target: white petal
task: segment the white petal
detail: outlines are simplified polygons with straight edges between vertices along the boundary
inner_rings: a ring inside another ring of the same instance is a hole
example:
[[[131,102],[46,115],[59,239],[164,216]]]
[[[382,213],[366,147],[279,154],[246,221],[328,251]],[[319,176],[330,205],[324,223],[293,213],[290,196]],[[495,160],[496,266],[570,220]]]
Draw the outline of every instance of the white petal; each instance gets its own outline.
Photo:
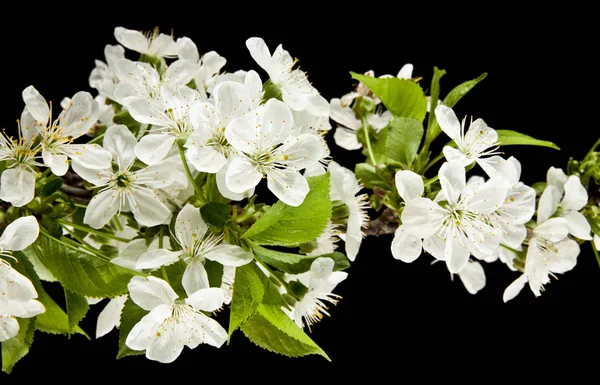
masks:
[[[458,162],[446,162],[440,167],[439,174],[439,180],[442,188],[442,192],[449,202],[454,204],[458,202],[459,197],[466,186],[466,178],[464,166]]]
[[[163,77],[164,84],[172,87],[176,87],[183,86],[190,82],[193,78],[196,70],[196,65],[189,61],[180,59],[175,61],[169,65]]]
[[[449,271],[453,274],[459,273],[468,263],[470,253],[467,239],[463,233],[452,228],[446,239],[445,256],[446,263]]]
[[[148,53],[149,48],[148,39],[141,32],[134,30],[127,29],[122,27],[116,27],[114,31],[114,35],[117,41],[121,44],[127,48],[140,53]]]
[[[32,283],[28,278],[21,274],[9,265],[5,263],[0,263],[0,293],[4,293],[3,302],[7,300],[18,302],[26,302],[38,296],[36,291]],[[3,308],[3,314],[5,314]]]
[[[321,159],[324,149],[323,145],[319,137],[313,134],[301,134],[303,135],[286,140],[283,145],[278,148],[274,153],[275,157],[285,159],[280,162],[291,168],[295,168],[297,171],[317,163]]]
[[[346,254],[350,261],[354,261],[357,255],[364,236],[363,227],[367,225],[363,221],[363,217],[365,216],[356,205],[356,199],[355,202],[355,206],[349,205],[349,213],[345,237],[344,241]]]
[[[343,105],[341,100],[338,98],[333,98],[330,102],[330,118],[339,124],[353,131],[358,130],[362,124],[360,120],[356,118],[354,111],[347,105]]]
[[[568,221],[564,218],[551,218],[540,224],[533,230],[536,237],[540,237],[545,239],[551,242],[558,242],[562,240],[568,236]]]
[[[170,209],[166,207],[154,192],[143,190],[138,190],[131,193],[134,200],[134,207],[130,207],[136,220],[143,226],[154,226],[165,223],[171,215]]]
[[[32,143],[34,138],[39,136],[40,132],[44,130],[46,126],[41,126],[37,123],[32,115],[26,107],[21,114],[20,126],[21,134],[24,141],[24,144],[28,145]]]
[[[367,116],[367,123],[371,126],[378,132],[384,128],[389,122],[392,117],[391,111],[387,110],[381,114],[375,113],[371,114]]]
[[[410,263],[416,260],[422,252],[422,242],[420,238],[411,235],[404,230],[401,224],[395,232],[395,234],[391,244],[391,251],[393,257],[407,263]]]
[[[221,126],[225,127],[227,123],[249,111],[249,101],[246,96],[246,90],[244,85],[236,82],[221,82],[214,88],[213,92],[216,110],[218,113],[220,120]]]
[[[548,169],[546,178],[548,185],[555,187],[559,191],[559,195],[562,195],[564,192],[564,186],[567,182],[568,178],[562,169],[556,168],[552,166]]]
[[[503,300],[505,303],[517,296],[521,291],[527,282],[527,276],[524,274],[522,274],[506,288],[503,294]]]
[[[229,266],[236,267],[244,265],[252,261],[253,259],[253,253],[246,251],[239,246],[235,245],[225,244],[218,245],[205,255],[206,259],[218,262],[225,266]]]
[[[100,338],[110,332],[111,330],[119,325],[120,321],[121,312],[127,299],[127,295],[123,295],[111,299],[99,315],[98,317],[96,331],[96,338]]]
[[[309,96],[308,101],[306,108],[309,112],[315,116],[321,117],[325,117],[329,116],[330,110],[330,106],[326,99],[320,94]]]
[[[44,148],[42,151],[42,157],[45,164],[50,167],[53,173],[58,176],[64,176],[68,170],[69,166],[68,159],[66,155],[52,153]]]
[[[148,247],[145,239],[134,239],[127,243],[119,252],[118,257],[111,259],[111,262],[115,264],[132,270],[136,270],[137,261],[141,254],[147,251]]]
[[[577,262],[577,258],[580,252],[580,246],[575,240],[569,239],[553,244],[557,251],[554,253],[550,253],[551,257],[547,259],[547,266],[549,270],[555,273],[564,273],[573,269]]]
[[[25,205],[33,199],[35,194],[35,175],[21,166],[3,171],[0,177],[0,199],[10,203],[17,208]]]
[[[270,191],[279,199],[286,204],[295,207],[300,205],[304,200],[309,191],[307,179],[298,172],[288,169],[278,170],[272,169],[267,171],[267,185]],[[232,187],[228,182],[228,187]]]
[[[482,159],[480,158],[476,161],[479,165],[486,173],[490,177],[506,177],[511,185],[517,183],[519,179],[520,173],[520,167],[517,171],[513,162],[510,162],[499,156],[493,156]]]
[[[50,115],[50,110],[47,102],[39,92],[33,86],[29,86],[24,89],[22,93],[22,97],[27,109],[40,126],[45,127],[49,119]]]
[[[467,265],[461,270],[458,274],[465,287],[470,294],[475,294],[479,291],[485,287],[486,279],[485,275],[484,270],[480,263],[475,261],[468,261]]]
[[[200,58],[198,50],[196,44],[190,38],[186,37],[182,37],[177,39],[177,43],[179,47],[178,56],[180,59],[184,59],[192,62],[193,63],[198,63]]]
[[[538,202],[537,223],[540,224],[548,220],[556,211],[561,198],[560,191],[553,186],[548,184],[544,190]]]
[[[567,181],[564,186],[564,196],[560,204],[564,210],[573,210],[577,211],[582,209],[588,202],[588,195],[586,190],[584,186],[582,185],[579,176],[572,175],[568,177]]]
[[[217,172],[216,177],[217,187],[221,195],[230,200],[239,201],[245,198],[252,196],[254,192],[254,187],[248,190],[241,193],[237,193],[232,191],[227,187],[226,182],[226,177],[228,169],[227,165]]]
[[[358,141],[356,136],[356,132],[340,126],[341,127],[337,127],[334,133],[334,140],[337,145],[347,150],[356,150],[362,148],[362,144]]]
[[[215,320],[204,315],[205,314],[198,313],[196,315],[197,323],[202,326],[197,330],[201,330],[202,334],[200,336],[202,342],[207,344],[218,348],[222,346],[227,339],[227,333],[223,327]]]
[[[445,157],[448,162],[459,162],[464,168],[473,162],[473,160],[471,157],[467,157],[463,152],[453,147],[449,146],[445,146],[443,149],[443,153]]]
[[[246,46],[248,49],[252,58],[256,61],[258,65],[266,71],[269,72],[271,65],[272,58],[269,50],[267,46],[262,38],[252,37],[246,40]]]
[[[404,230],[413,235],[420,238],[428,237],[436,233],[440,227],[447,213],[435,203],[426,198],[416,198],[407,202],[405,207],[401,215],[402,222],[404,226]]]
[[[19,324],[16,318],[8,316],[3,316],[0,320],[0,342],[3,342],[9,339],[14,337],[18,334],[19,330]]]
[[[167,318],[171,316],[171,305],[165,304],[161,304],[153,309],[147,314],[133,327],[127,336],[125,343],[130,349],[137,350],[144,350],[148,348],[156,336],[157,329]]]
[[[4,250],[19,251],[23,250],[33,243],[37,239],[39,232],[39,226],[35,217],[31,215],[27,216],[21,217],[15,220],[8,225],[0,237],[0,247]]]
[[[411,79],[414,67],[413,64],[407,63],[400,69],[397,75],[397,78],[404,79]]]
[[[147,164],[152,165],[158,164],[160,162],[165,158],[171,149],[176,139],[175,135],[163,134],[153,134],[142,137],[142,138],[135,147],[135,155],[142,161]]]
[[[259,183],[263,176],[246,156],[232,155],[231,160],[228,166],[225,179],[227,188],[236,193],[242,193],[255,187]]]
[[[179,159],[175,160],[172,158],[167,158],[155,165],[152,165],[142,169],[135,171],[134,175],[138,178],[137,183],[156,189],[168,187],[176,182],[175,178],[179,176],[183,176],[183,170],[180,170],[182,167]],[[185,186],[187,186],[186,182]]]
[[[256,135],[257,149],[269,149],[287,139],[292,131],[294,123],[292,112],[286,104],[276,99],[269,99],[263,106],[256,119],[250,120],[253,128],[255,122],[259,127],[257,133],[255,128],[253,131]]]
[[[186,298],[185,303],[190,305],[196,309],[201,311],[212,312],[221,308],[224,302],[226,293],[223,289],[214,287],[212,288],[207,288],[201,289],[193,293]]]
[[[227,158],[213,146],[197,145],[191,145],[186,152],[186,157],[191,164],[193,165],[195,169],[201,172],[216,173],[227,164]]]
[[[106,130],[103,140],[103,147],[111,153],[114,159],[121,170],[126,169],[132,164],[135,158],[134,150],[137,144],[137,140],[128,128],[124,125],[113,125]]]
[[[99,116],[99,105],[89,92],[81,91],[75,94],[71,99],[70,105],[67,109],[63,110],[59,116],[60,126],[62,130],[62,134],[66,137],[78,138],[88,132],[93,126],[96,123]]]
[[[592,240],[591,231],[591,227],[588,221],[584,215],[576,211],[572,211],[565,216],[568,222],[569,233],[575,237],[584,240]]]
[[[506,198],[508,191],[508,180],[503,177],[493,177],[483,184],[476,187],[472,194],[463,195],[461,202],[464,202],[470,210],[482,214],[489,214],[499,209],[503,204]]]
[[[134,276],[128,284],[128,288],[131,300],[143,309],[149,311],[161,305],[172,305],[178,297],[178,296],[166,281],[152,276],[143,277],[139,276]]]
[[[154,269],[158,268],[162,266],[167,266],[174,263],[178,261],[182,251],[171,251],[164,249],[158,249],[156,250],[150,250],[140,255],[136,263],[136,270],[143,269]]]
[[[182,246],[186,250],[192,250],[196,240],[204,237],[208,229],[207,225],[204,222],[201,217],[200,210],[192,205],[188,203],[182,209],[177,216],[175,224],[175,235]]]
[[[163,327],[161,327],[161,332],[154,337],[146,350],[146,358],[166,364],[174,361],[181,353],[184,347],[185,335],[182,335],[181,331],[184,330],[186,325],[180,325],[179,322],[187,323],[189,320],[178,320],[168,319]]]
[[[68,144],[63,146],[63,151],[72,159],[77,161],[81,165],[86,168],[93,169],[105,169],[111,167],[112,154],[97,144]]]
[[[424,191],[424,185],[423,180],[421,176],[411,171],[407,170],[399,170],[395,175],[395,184],[399,194],[405,202],[421,196]]]
[[[198,291],[199,290],[208,288],[210,286],[207,273],[202,262],[198,261],[197,259],[193,259],[188,265],[185,270],[182,279],[182,284],[186,292],[189,296]]]
[[[235,150],[249,154],[255,153],[258,149],[257,136],[259,135],[257,131],[257,124],[258,117],[251,118],[247,117],[239,117],[230,122],[225,129],[225,136],[228,142]]]
[[[438,105],[435,109],[435,116],[438,122],[441,129],[452,139],[456,141],[460,137],[461,131],[461,124],[459,120],[454,112],[451,108],[444,105]]]
[[[161,33],[160,32],[159,36],[152,40],[150,44],[150,52],[160,57],[171,58],[177,56],[179,49],[179,45],[173,40],[172,36]]]
[[[89,203],[86,209],[83,222],[93,228],[98,229],[104,227],[121,208],[121,205],[116,191],[109,189],[94,196]]]
[[[442,238],[436,234],[432,235],[423,239],[423,249],[434,257],[438,260],[445,260],[445,249],[446,241]]]

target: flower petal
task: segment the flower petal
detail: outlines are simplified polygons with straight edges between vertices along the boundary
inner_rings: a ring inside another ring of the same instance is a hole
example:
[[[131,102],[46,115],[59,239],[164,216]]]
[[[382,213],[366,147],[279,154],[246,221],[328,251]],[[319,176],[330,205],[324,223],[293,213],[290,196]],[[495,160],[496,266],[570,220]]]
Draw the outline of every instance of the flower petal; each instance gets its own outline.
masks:
[[[309,191],[309,187],[306,178],[296,171],[289,169],[269,169],[267,172],[267,185],[270,191],[279,199],[286,204],[295,207],[301,205]],[[231,186],[228,182],[228,186],[231,187]]]
[[[362,148],[362,144],[358,141],[356,136],[356,132],[351,130],[344,127],[338,126],[334,133],[334,140],[337,145],[347,150],[356,150]]]
[[[552,185],[548,185],[544,190],[541,195],[538,203],[537,222],[539,224],[547,221],[556,211],[558,207],[561,198],[559,190]]]
[[[539,237],[554,243],[562,240],[568,236],[568,223],[567,219],[560,217],[562,218],[551,218],[542,223],[535,227],[533,231],[535,236]]]
[[[343,105],[341,100],[338,98],[333,98],[330,102],[330,118],[339,124],[351,130],[355,131],[359,129],[362,124],[360,120],[356,118],[354,111],[348,105]]]
[[[23,250],[33,243],[37,239],[39,232],[39,226],[35,217],[31,215],[27,216],[21,217],[15,220],[8,225],[0,237],[0,248],[4,250],[19,251]]]
[[[7,316],[3,316],[0,320],[0,342],[6,341],[11,338],[15,337],[19,331],[19,324],[15,317]]]
[[[88,132],[94,125],[97,121],[100,113],[98,103],[89,92],[81,91],[75,94],[71,99],[70,105],[59,114],[60,126],[62,130],[61,134],[65,137],[77,138]]]
[[[204,257],[209,260],[218,262],[225,266],[229,266],[236,267],[244,265],[252,261],[253,259],[253,253],[246,251],[239,246],[235,245],[227,244],[219,244],[211,250]]]
[[[582,185],[579,177],[575,175],[572,175],[568,177],[567,181],[564,186],[564,195],[560,205],[564,210],[572,210],[577,211],[582,209],[588,202],[588,195],[586,190],[584,186]]]
[[[151,134],[143,137],[142,138],[135,147],[135,154],[140,160],[149,165],[155,165],[161,162],[167,155],[171,149],[176,139],[175,135],[163,134]]]
[[[16,167],[2,171],[0,178],[0,199],[10,203],[16,207],[21,207],[27,204],[34,198],[35,192],[35,175],[23,167]]]
[[[556,252],[550,254],[551,258],[547,258],[547,266],[550,271],[561,274],[571,270],[574,268],[577,262],[577,258],[580,253],[580,245],[574,240],[570,239],[566,239],[553,245],[555,246]]]
[[[154,226],[166,223],[171,215],[171,211],[161,201],[153,191],[137,190],[132,192],[133,202],[134,200],[134,206],[130,208],[139,224],[143,226]]]
[[[259,183],[263,176],[246,156],[240,155],[234,155],[230,156],[231,160],[228,165],[225,179],[227,188],[233,192],[238,193],[242,193],[250,189],[252,189]]]
[[[192,306],[196,309],[201,311],[212,312],[217,310],[221,308],[224,302],[226,293],[223,289],[215,287],[207,288],[201,289],[193,293],[186,298],[185,303]]]
[[[402,261],[408,263],[415,261],[419,257],[422,252],[422,243],[421,238],[416,237],[404,231],[402,224],[395,232],[391,245],[391,251],[394,258]]]
[[[188,265],[185,270],[182,279],[182,284],[188,296],[189,296],[195,293],[199,290],[208,288],[210,285],[207,273],[203,263],[196,259],[192,259],[192,260]]]
[[[449,271],[453,274],[459,273],[467,265],[470,254],[467,237],[461,232],[456,230],[455,228],[452,228],[446,238],[445,257],[446,263]]]
[[[524,274],[522,274],[506,288],[503,294],[503,300],[505,303],[517,296],[521,291],[524,287],[527,282],[527,276]]]
[[[32,116],[39,125],[44,128],[48,122],[50,118],[50,110],[47,102],[43,96],[39,92],[35,87],[31,86],[27,86],[22,92],[22,97],[27,109]]]
[[[230,190],[227,186],[226,181],[226,177],[228,169],[228,165],[224,167],[216,173],[216,177],[217,187],[221,195],[228,199],[235,201],[240,201],[244,199],[244,198],[248,198],[254,194],[254,187],[241,193],[237,193]],[[228,159],[231,160],[232,156]]]
[[[441,191],[446,198],[450,203],[455,204],[458,202],[459,198],[466,186],[466,178],[464,166],[459,162],[445,162],[440,168],[438,175],[439,175],[439,179],[442,189]]]
[[[311,134],[302,134],[300,136],[288,139],[278,149],[274,151],[274,156],[279,159],[284,158],[280,162],[284,164],[288,167],[300,170],[313,165],[321,159],[324,149],[323,144],[317,135]]]
[[[592,240],[591,231],[591,227],[588,221],[584,215],[579,212],[575,211],[570,211],[565,217],[568,222],[569,233],[575,237],[584,240]]]
[[[120,44],[129,49],[141,53],[148,53],[149,49],[149,43],[147,38],[140,31],[127,29],[122,27],[115,27],[114,34],[115,38]]]
[[[479,262],[469,260],[467,264],[458,274],[458,275],[462,282],[465,287],[470,294],[475,294],[479,291],[485,287],[486,281],[485,273],[483,268]]]
[[[125,344],[132,350],[144,350],[148,348],[156,336],[157,329],[167,318],[171,316],[171,305],[165,304],[160,304],[143,317],[140,320],[130,331],[126,338]]]
[[[120,170],[127,169],[132,164],[135,159],[134,150],[137,144],[137,140],[128,128],[124,125],[113,125],[106,130],[103,140],[103,147],[112,154],[112,155]]]
[[[45,164],[50,167],[52,172],[57,176],[61,176],[65,175],[69,168],[69,164],[67,156],[62,154],[55,154],[49,151],[45,147],[42,150],[42,157]]]
[[[193,248],[197,240],[203,238],[208,230],[208,227],[203,220],[200,213],[200,210],[196,207],[188,203],[182,209],[177,216],[175,223],[175,235],[184,250],[189,253]]]
[[[149,311],[163,304],[170,306],[174,303],[178,296],[168,283],[161,279],[151,276],[144,277],[138,276],[134,276],[128,284],[129,295],[133,302],[134,302],[143,309]]]
[[[461,132],[461,124],[454,111],[450,107],[443,105],[438,105],[435,109],[435,116],[438,122],[440,127],[451,139],[456,140],[460,138]]]
[[[127,299],[127,295],[123,295],[111,299],[99,315],[98,317],[96,331],[96,338],[99,338],[109,333],[112,329],[117,327],[120,322],[121,312]]]
[[[252,37],[246,40],[246,45],[252,57],[260,67],[264,69],[268,74],[271,67],[271,63],[272,59],[271,54],[266,44],[262,38]]]
[[[118,193],[111,189],[99,193],[92,198],[86,209],[83,222],[93,228],[98,229],[104,227],[121,208],[121,203],[118,197]]]
[[[559,191],[559,195],[564,194],[564,186],[567,182],[568,178],[562,169],[556,168],[552,166],[548,169],[546,178],[548,185],[555,187]]]
[[[159,249],[155,250],[150,250],[140,255],[137,261],[135,266],[136,270],[145,269],[154,269],[158,268],[162,266],[167,266],[176,262],[179,261],[179,257],[182,253],[182,251],[171,251],[164,249]]]
[[[404,226],[404,230],[416,237],[423,238],[431,236],[437,232],[446,216],[446,212],[438,205],[429,199],[425,198],[416,198],[407,202],[405,207],[401,215],[402,222]]]
[[[411,171],[407,170],[399,170],[395,175],[395,184],[397,189],[400,196],[405,202],[419,197],[423,194],[424,190],[424,185],[423,180],[421,176]]]
[[[91,169],[105,169],[111,167],[112,154],[97,144],[67,144],[62,147],[64,152],[72,159],[77,161],[83,167]]]
[[[215,173],[222,169],[227,163],[225,156],[214,147],[209,145],[202,145],[198,144],[189,146],[186,152],[186,157],[190,163],[194,166],[195,169],[201,172],[211,173]]]

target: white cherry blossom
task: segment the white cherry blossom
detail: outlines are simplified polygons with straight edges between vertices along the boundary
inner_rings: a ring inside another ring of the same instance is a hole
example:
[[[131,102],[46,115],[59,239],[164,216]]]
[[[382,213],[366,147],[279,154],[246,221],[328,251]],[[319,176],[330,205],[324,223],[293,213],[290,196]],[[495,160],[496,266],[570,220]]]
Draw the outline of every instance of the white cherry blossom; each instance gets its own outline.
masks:
[[[153,226],[164,223],[170,218],[171,212],[160,200],[154,190],[160,188],[166,187],[173,183],[173,176],[169,164],[161,164],[147,167],[137,170],[132,169],[135,160],[134,149],[137,143],[136,139],[125,125],[114,125],[107,129],[104,138],[104,148],[109,151],[116,166],[116,170],[109,168],[101,170],[92,170],[77,162],[73,161],[73,169],[81,177],[100,189],[97,194],[93,196],[85,211],[84,222],[97,230],[109,222],[113,216],[123,211],[130,211],[141,226]]]
[[[338,284],[347,278],[347,272],[333,271],[334,265],[333,259],[325,257],[315,259],[312,263],[309,271],[296,275],[286,274],[285,279],[287,282],[298,281],[305,286],[308,290],[300,300],[295,304],[291,310],[283,309],[299,327],[306,327],[310,330],[311,326],[320,321],[324,315],[329,316],[327,302],[335,305],[341,297],[332,292]]]
[[[127,29],[122,27],[116,27],[114,31],[114,35],[116,39],[120,44],[129,49],[145,55],[169,58],[175,57],[179,52],[179,46],[173,39],[173,37],[159,32],[157,27],[152,31],[144,33],[136,30]]]
[[[120,60],[125,58],[125,51],[123,47],[119,45],[106,45],[104,51],[106,62],[98,60],[95,61],[96,66],[92,71],[89,78],[89,85],[97,90],[100,96],[116,101],[115,90],[120,81],[116,73],[116,63]]]
[[[181,282],[188,292],[192,293],[203,287],[208,287],[208,276],[204,266],[206,260],[216,261],[225,266],[237,267],[249,263],[253,258],[252,253],[246,251],[239,246],[223,243],[223,234],[215,235],[202,220],[199,209],[187,203],[177,216],[175,224],[175,231],[173,235],[181,249],[172,251],[165,248],[147,251],[140,256],[136,264],[136,269],[152,269],[171,264],[182,258],[187,265]]]
[[[8,225],[0,237],[0,343],[17,335],[20,328],[17,318],[31,318],[46,311],[44,307],[37,299],[38,295],[32,282],[26,277],[17,271],[3,258],[14,258],[11,251],[22,251],[35,241],[39,232],[39,226],[34,216],[25,216],[17,219]]]
[[[194,292],[190,292],[186,289],[187,298],[181,300],[166,281],[152,276],[144,277],[137,276],[132,278],[128,285],[129,295],[133,302],[143,309],[149,311],[130,331],[125,342],[128,347],[134,350],[144,350],[148,359],[164,363],[173,362],[181,353],[185,345],[192,349],[203,343],[220,348],[227,339],[227,331],[216,321],[203,313],[212,312],[221,308],[225,301],[226,291],[220,288],[205,286]]]
[[[271,56],[269,49],[262,38],[253,37],[246,40],[246,45],[251,55],[258,65],[264,69],[269,76],[272,83],[281,89],[283,101],[293,110],[307,110],[313,114],[319,116],[328,116],[330,109],[329,104],[325,98],[319,94],[317,90],[312,86],[304,72],[297,69],[292,69],[295,63],[290,54],[279,45]]]
[[[304,134],[297,136],[292,136],[293,118],[291,111],[283,102],[275,99],[270,99],[253,113],[236,119],[229,124],[225,131],[225,137],[238,153],[230,155],[232,159],[227,168],[226,179],[227,188],[236,193],[242,193],[256,186],[266,175],[268,188],[283,202],[291,206],[297,206],[302,203],[309,190],[308,183],[299,171],[316,163],[321,157],[323,150],[322,142],[314,134]]]
[[[58,176],[64,175],[69,168],[68,157],[87,168],[94,169],[102,169],[110,166],[111,154],[96,144],[74,144],[74,140],[87,133],[95,124],[99,115],[99,109],[98,104],[88,92],[78,91],[71,99],[70,105],[62,111],[56,120],[51,123],[51,108],[43,97],[33,86],[26,87],[22,94],[27,110],[34,119],[41,136],[42,156],[45,165],[51,168],[52,172]]]

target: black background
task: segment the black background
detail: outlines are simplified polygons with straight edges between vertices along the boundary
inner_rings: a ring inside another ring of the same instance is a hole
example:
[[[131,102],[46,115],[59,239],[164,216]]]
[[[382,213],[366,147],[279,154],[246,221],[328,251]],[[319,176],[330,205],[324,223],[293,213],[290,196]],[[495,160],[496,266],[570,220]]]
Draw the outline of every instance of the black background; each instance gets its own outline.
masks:
[[[23,107],[21,91],[31,84],[55,104],[81,90],[93,92],[87,81],[95,59],[102,59],[105,44],[117,44],[112,32],[116,26],[145,30],[159,26],[162,32],[192,38],[202,53],[213,49],[227,59],[226,71],[255,69],[266,80],[266,76],[245,48],[245,40],[253,35],[263,37],[272,51],[279,43],[295,57],[314,85],[327,100],[348,93],[355,83],[347,71],[396,74],[404,63],[414,63],[414,76],[424,77],[420,83],[427,93],[434,65],[447,71],[441,82],[442,97],[458,84],[487,72],[488,76],[455,106],[456,115],[482,118],[493,128],[515,130],[557,143],[563,151],[537,147],[505,147],[506,156],[514,155],[522,162],[522,180],[528,184],[544,180],[549,166],[565,168],[569,157],[582,158],[598,136],[600,91],[596,61],[598,35],[587,10],[551,10],[525,15],[522,9],[490,9],[480,14],[451,15],[439,10],[439,19],[430,19],[428,6],[405,5],[392,9],[374,7],[353,10],[347,14],[324,15],[320,8],[313,11],[297,5],[275,13],[250,14],[250,6],[221,5],[221,10],[203,8],[184,20],[158,18],[170,4],[154,8],[151,16],[108,18],[104,12],[111,11],[99,3],[88,9],[74,7],[75,16],[66,14],[66,4],[57,13],[31,14],[29,10],[3,14],[0,19],[4,35],[0,63],[1,99],[0,127],[13,131]],[[484,379],[522,367],[545,372],[582,373],[598,344],[595,309],[600,298],[600,269],[588,244],[583,245],[576,268],[548,284],[542,296],[536,299],[527,286],[516,299],[504,305],[502,292],[518,275],[499,262],[485,265],[487,286],[476,295],[468,294],[457,276],[452,282],[444,264],[431,265],[432,257],[426,254],[410,265],[393,259],[389,249],[392,236],[366,238],[346,280],[334,291],[344,297],[331,311],[332,316],[315,325],[311,337],[331,356],[331,364],[316,355],[293,359],[270,353],[252,345],[239,331],[233,335],[231,345],[216,349],[206,346],[185,350],[174,364],[165,365],[137,356],[116,361],[118,332],[90,341],[77,335],[70,338],[37,333],[30,354],[17,364],[11,376],[0,374],[0,383],[20,383],[36,375],[70,384],[95,379],[119,383],[119,378],[141,380],[169,378],[173,381],[229,380],[243,374],[248,380],[317,382],[326,379],[366,373],[372,379],[388,377],[395,381],[407,378],[426,380],[438,375],[449,378],[469,378],[474,368],[490,368]],[[337,148],[328,137],[334,160],[349,168],[364,159],[357,153]],[[93,338],[100,305],[93,306],[81,325]],[[225,310],[218,318],[226,326],[228,315]],[[544,365],[531,367],[528,363],[539,359]]]

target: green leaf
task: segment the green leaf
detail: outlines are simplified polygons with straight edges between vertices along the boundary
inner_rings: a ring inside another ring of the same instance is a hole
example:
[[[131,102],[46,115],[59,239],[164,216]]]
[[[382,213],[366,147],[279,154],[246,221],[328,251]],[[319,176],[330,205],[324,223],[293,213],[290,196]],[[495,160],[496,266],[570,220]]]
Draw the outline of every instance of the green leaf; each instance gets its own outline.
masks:
[[[259,244],[284,246],[293,247],[315,239],[323,232],[331,216],[332,205],[329,196],[330,192],[329,173],[307,178],[310,190],[302,204],[296,207],[287,205],[280,201],[268,209],[248,230],[243,236]]]
[[[89,305],[85,297],[69,290],[65,288],[64,290],[65,294],[66,307],[68,319],[68,323],[70,331],[73,332],[78,325],[80,321],[84,318],[87,313],[89,309]]]
[[[438,103],[440,90],[440,79],[446,74],[446,70],[441,70],[434,66],[434,72],[431,83],[430,102],[430,111],[434,111]],[[429,128],[436,122],[434,114],[430,113],[428,116],[428,122],[427,126],[429,132]]]
[[[386,143],[386,156],[394,160],[401,162],[410,167],[417,156],[418,151],[424,132],[423,124],[419,121],[411,118],[396,117],[391,120],[388,126],[388,131]]]
[[[107,297],[113,297],[127,293],[127,285],[135,272],[101,260],[86,253],[80,253],[59,243],[53,238],[41,234],[35,244],[38,257],[43,264],[62,285],[68,289],[83,296],[98,298]]]
[[[392,189],[390,185],[379,176],[376,171],[376,167],[367,163],[358,163],[355,167],[355,175],[359,181],[365,187],[371,189],[378,187],[388,191]]]
[[[481,81],[487,77],[487,73],[484,73],[475,79],[464,82],[452,89],[443,100],[443,104],[449,107],[455,107],[453,106],[476,85]]]
[[[253,250],[257,258],[265,263],[289,274],[300,274],[309,270],[312,263],[316,258],[324,257],[328,257],[334,260],[334,270],[342,270],[348,268],[350,264],[347,257],[343,254],[339,252],[335,252],[316,256],[312,256],[289,253],[272,250],[257,245],[253,245]]]
[[[33,341],[35,329],[35,317],[31,318],[17,318],[19,325],[19,331],[16,336],[1,343],[2,371],[10,375],[15,364],[21,359],[28,354],[28,353]]]
[[[487,73],[484,73],[475,79],[464,82],[452,89],[446,96],[443,101],[443,104],[449,107],[454,107],[454,105],[476,85],[486,77],[487,77]],[[428,126],[428,130],[426,139],[426,143],[430,143],[441,133],[441,129],[436,119],[435,121]],[[435,118],[435,110],[431,108],[431,113]]]
[[[125,302],[121,315],[119,330],[119,347],[117,359],[120,359],[127,356],[140,355],[146,353],[142,350],[139,351],[130,349],[125,343],[128,335],[133,327],[149,312],[139,307],[129,298]]]
[[[400,79],[396,77],[386,78],[376,78],[355,73],[356,72],[350,72],[353,78],[360,81],[368,87],[382,102],[386,107],[394,116],[398,116],[415,119],[421,122],[423,121],[427,110],[427,104],[425,96],[420,86],[413,81],[406,79]]]
[[[498,135],[498,140],[501,146],[512,145],[529,145],[547,147],[559,150],[561,149],[555,144],[549,141],[542,140],[536,139],[530,136],[520,133],[516,131],[500,129],[496,131]]]
[[[266,305],[260,305],[257,310],[241,327],[244,334],[255,344],[269,351],[291,357],[298,357],[313,354],[318,354],[331,361],[325,352],[301,329],[278,307]]]
[[[229,206],[223,203],[215,202],[209,202],[204,204],[200,209],[201,216],[205,223],[218,229],[222,229],[225,224],[229,219]]]
[[[140,127],[140,123],[135,120],[130,114],[128,110],[123,110],[115,114],[113,121],[116,124],[121,124],[127,126],[129,130],[133,132],[133,133],[137,133]]]
[[[218,262],[209,260],[205,260],[204,266],[209,280],[210,287],[220,287],[222,283],[223,273],[223,265]]]
[[[47,293],[43,287],[31,263],[21,251],[14,254],[20,262],[13,264],[13,267],[22,274],[29,278],[33,284],[38,294],[37,300],[45,307],[45,312],[40,314],[36,318],[36,329],[51,334],[64,334],[66,335],[74,333],[82,334],[89,339],[89,337],[78,325],[71,329],[69,323],[69,319],[66,313]]]
[[[63,182],[62,178],[58,177],[50,177],[46,182],[41,189],[40,194],[41,196],[46,197],[59,190],[63,183]]]
[[[233,286],[233,292],[231,304],[228,337],[228,341],[234,331],[245,322],[261,303],[265,292],[262,280],[264,275],[254,263],[250,263],[236,268],[235,278]]]

